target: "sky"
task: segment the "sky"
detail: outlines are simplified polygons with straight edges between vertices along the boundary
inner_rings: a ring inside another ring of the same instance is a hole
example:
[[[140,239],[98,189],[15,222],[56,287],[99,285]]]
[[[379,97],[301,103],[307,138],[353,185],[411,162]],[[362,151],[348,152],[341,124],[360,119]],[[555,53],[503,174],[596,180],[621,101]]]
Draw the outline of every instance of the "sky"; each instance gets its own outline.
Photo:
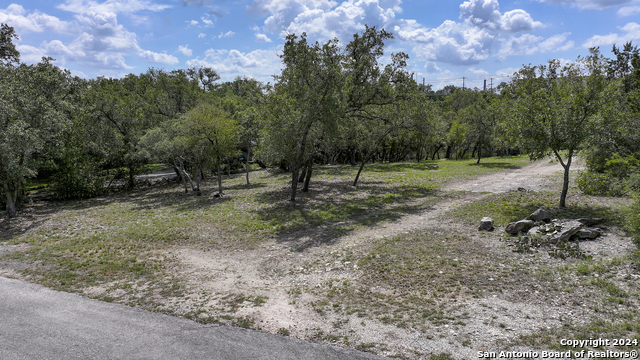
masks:
[[[629,41],[640,45],[640,0],[470,0],[466,1],[418,0],[237,0],[37,0],[21,1],[1,0],[0,5],[0,22],[12,26],[20,37],[16,43],[23,63],[37,63],[44,55],[56,59],[56,64],[83,78],[122,77],[130,73],[141,74],[152,68],[169,70],[202,66],[211,67],[219,73],[222,81],[230,81],[239,75],[273,83],[272,75],[280,73],[282,66],[280,56],[287,33],[299,34],[306,32],[310,41],[323,43],[337,37],[344,46],[367,25],[385,29],[395,36],[386,43],[384,61],[388,61],[390,53],[404,52],[409,55],[409,69],[419,83],[423,81],[437,89],[449,84],[471,88],[496,85],[526,64],[543,64],[552,59],[571,61],[588,54],[590,47],[599,46],[605,56],[610,57],[612,44],[620,46]]]

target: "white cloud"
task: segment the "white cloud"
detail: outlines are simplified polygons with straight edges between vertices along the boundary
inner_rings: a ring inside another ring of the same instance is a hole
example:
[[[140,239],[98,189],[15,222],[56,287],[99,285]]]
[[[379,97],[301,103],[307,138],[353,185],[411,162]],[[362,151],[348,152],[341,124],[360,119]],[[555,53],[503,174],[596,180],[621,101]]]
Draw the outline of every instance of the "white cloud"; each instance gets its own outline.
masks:
[[[259,42],[272,42],[272,41],[267,35],[259,33],[255,34],[256,38]]]
[[[219,36],[218,34],[218,38],[222,38],[231,37],[236,34],[234,33],[236,32],[230,31],[229,31],[226,33],[221,32]]]
[[[464,23],[457,23],[448,19],[437,28],[429,29],[423,27],[413,20],[406,20],[402,26],[396,26],[394,30],[399,39],[415,43],[414,50],[420,60],[447,62],[456,65],[467,65],[476,64],[488,58],[493,43],[497,38],[487,30]]]
[[[21,45],[17,44],[16,48],[20,53],[20,60],[27,63],[36,63],[40,61],[42,57],[47,55],[44,50],[28,45]]]
[[[426,61],[424,66],[427,74],[431,74],[438,73],[442,72],[442,69],[438,67],[436,63],[431,61]]]
[[[37,32],[49,32],[65,34],[77,34],[79,31],[79,26],[74,22],[63,21],[53,16],[45,14],[36,10],[29,14],[21,5],[15,4],[11,4],[5,9],[0,9],[0,23],[5,23],[15,28],[18,33]]]
[[[620,8],[617,13],[619,17],[633,16],[639,13],[640,13],[640,6],[627,6]]]
[[[583,47],[588,48],[596,46],[610,46],[614,44],[621,44],[625,43],[629,41],[636,41],[640,40],[640,24],[633,22],[629,22],[624,26],[619,28],[624,34],[612,33],[605,35],[596,35],[588,39],[583,45]]]
[[[534,21],[528,12],[521,9],[517,9],[501,14],[499,8],[499,4],[497,0],[469,0],[460,5],[460,18],[473,25],[496,31],[513,32],[531,31],[543,27],[542,22]]]
[[[566,41],[567,37],[572,33],[568,32],[567,33],[559,34],[554,35],[541,42],[538,47],[541,52],[560,51],[564,51],[573,48],[575,43],[572,41]]]
[[[198,38],[202,38],[206,37],[206,34],[202,33],[201,32],[198,36]]]
[[[139,52],[139,56],[146,61],[153,63],[169,65],[173,65],[179,63],[179,60],[175,57],[171,55],[164,53],[158,53],[147,50]]]
[[[90,60],[95,60],[99,64],[101,68],[109,68],[121,70],[124,69],[132,69],[132,67],[127,65],[122,54],[116,53],[109,53],[103,52],[95,55],[93,59],[87,59]]]
[[[197,26],[199,23],[199,22],[195,20],[191,20],[189,23],[189,25],[193,26]]]
[[[204,17],[202,17],[201,20],[205,25],[205,27],[213,27],[214,25],[213,21]]]
[[[269,15],[264,23],[264,29],[266,33],[282,34],[284,32],[300,34],[305,31],[311,38],[320,38],[324,39],[336,37],[342,40],[348,40],[356,32],[364,30],[364,25],[383,27],[392,26],[396,13],[403,11],[400,7],[401,0],[348,0],[339,4],[335,1],[323,0],[308,1],[300,0],[256,0],[248,10],[250,12]]]
[[[509,55],[522,54],[533,54],[554,46],[565,48],[572,47],[573,43],[560,43],[559,40],[564,40],[569,33],[553,37],[542,46],[538,45],[544,38],[526,33],[517,37],[512,34],[520,32],[528,32],[543,27],[542,23],[534,20],[525,10],[517,9],[501,13],[498,0],[467,0],[460,5],[460,17],[464,21],[458,22],[446,20],[439,26],[435,28],[426,28],[414,20],[401,20],[395,22],[394,32],[399,39],[413,44],[413,49],[418,58],[422,60],[449,63],[455,65],[472,65],[477,64],[495,55],[502,59]]]
[[[210,67],[217,71],[221,76],[223,81],[232,80],[237,76],[247,76],[256,78],[260,81],[267,82],[273,80],[271,76],[280,68],[281,60],[278,56],[276,49],[268,50],[255,50],[250,52],[244,53],[237,50],[210,49],[205,52],[204,58],[198,57],[194,59],[187,61],[186,65],[190,67],[194,66],[196,67],[203,66]]]
[[[188,44],[184,46],[178,46],[178,51],[182,53],[183,55],[188,56],[192,56],[192,49],[188,49]]]
[[[489,73],[483,69],[476,69],[475,67],[471,67],[467,69],[467,71],[473,74],[478,75],[485,75]]]
[[[513,36],[503,42],[498,54],[498,57],[503,61],[507,56],[520,55],[532,55],[538,53],[542,53],[554,51],[555,52],[568,50],[574,47],[574,41],[567,41],[568,36],[572,33],[567,32],[562,34],[557,34],[545,39],[542,37],[536,36],[529,34],[523,34],[517,37]]]
[[[632,2],[632,0],[537,0],[541,2],[546,2],[552,4],[557,4],[570,5],[582,9],[595,9],[599,10],[615,6],[626,4]]]
[[[59,40],[54,40],[48,43],[44,42],[42,48],[49,54],[56,59],[56,55],[61,55],[66,58],[63,60],[70,59],[75,59],[85,57],[86,53],[79,47],[75,46],[67,46]]]
[[[80,14],[92,11],[95,12],[105,12],[131,14],[140,11],[149,11],[158,12],[172,7],[171,5],[161,4],[156,4],[152,1],[140,0],[107,0],[101,3],[91,0],[68,0],[64,3],[57,6],[59,9]]]

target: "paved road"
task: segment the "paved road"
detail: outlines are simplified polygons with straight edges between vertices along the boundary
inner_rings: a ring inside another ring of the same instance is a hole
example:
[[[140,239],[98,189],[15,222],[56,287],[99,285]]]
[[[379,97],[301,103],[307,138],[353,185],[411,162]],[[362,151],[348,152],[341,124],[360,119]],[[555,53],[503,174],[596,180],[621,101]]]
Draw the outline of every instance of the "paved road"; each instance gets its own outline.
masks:
[[[78,295],[54,291],[40,286],[0,276],[0,360],[25,359],[190,359],[383,359],[371,354],[250,330],[225,326],[205,325],[184,319],[146,311],[117,304],[106,303],[82,297]]]

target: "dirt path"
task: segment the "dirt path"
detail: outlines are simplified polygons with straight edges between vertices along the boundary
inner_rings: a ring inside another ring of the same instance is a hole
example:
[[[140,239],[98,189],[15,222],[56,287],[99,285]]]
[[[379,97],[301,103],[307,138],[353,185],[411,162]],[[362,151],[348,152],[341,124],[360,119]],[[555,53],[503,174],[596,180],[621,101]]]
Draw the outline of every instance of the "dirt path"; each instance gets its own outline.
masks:
[[[452,190],[459,190],[475,192],[485,192],[498,193],[518,190],[518,188],[522,188],[533,191],[547,190],[554,183],[550,176],[563,171],[563,167],[556,161],[545,159],[533,163],[527,166],[514,170],[495,173],[482,176],[474,180],[450,184],[446,188]],[[571,173],[584,169],[584,161],[577,160],[571,167]]]

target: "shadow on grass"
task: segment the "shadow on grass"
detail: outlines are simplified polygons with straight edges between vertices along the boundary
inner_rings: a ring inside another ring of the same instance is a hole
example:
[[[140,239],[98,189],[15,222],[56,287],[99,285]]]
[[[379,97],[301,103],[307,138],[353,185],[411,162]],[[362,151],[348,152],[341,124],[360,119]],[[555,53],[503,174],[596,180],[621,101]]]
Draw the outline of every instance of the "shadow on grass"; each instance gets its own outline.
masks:
[[[295,203],[286,200],[290,195],[290,188],[283,187],[259,195],[259,200],[270,204],[257,212],[258,218],[277,231],[276,241],[289,243],[294,250],[303,251],[310,247],[334,243],[339,238],[353,231],[356,226],[368,226],[387,221],[396,221],[405,215],[429,209],[431,204],[437,200],[437,190],[416,186],[380,186],[380,182],[364,182],[355,188],[347,181],[338,183],[319,180],[315,180],[309,192],[305,193],[300,192]]]
[[[522,165],[518,165],[510,163],[505,163],[493,162],[483,163],[482,160],[480,164],[474,163],[468,164],[468,166],[480,167],[484,168],[495,169],[499,169],[506,170],[511,169],[513,170],[522,168]]]
[[[390,173],[397,172],[402,172],[408,170],[435,170],[439,169],[439,160],[427,160],[417,163],[409,163],[405,162],[397,163],[374,163],[365,165],[364,172]]]

